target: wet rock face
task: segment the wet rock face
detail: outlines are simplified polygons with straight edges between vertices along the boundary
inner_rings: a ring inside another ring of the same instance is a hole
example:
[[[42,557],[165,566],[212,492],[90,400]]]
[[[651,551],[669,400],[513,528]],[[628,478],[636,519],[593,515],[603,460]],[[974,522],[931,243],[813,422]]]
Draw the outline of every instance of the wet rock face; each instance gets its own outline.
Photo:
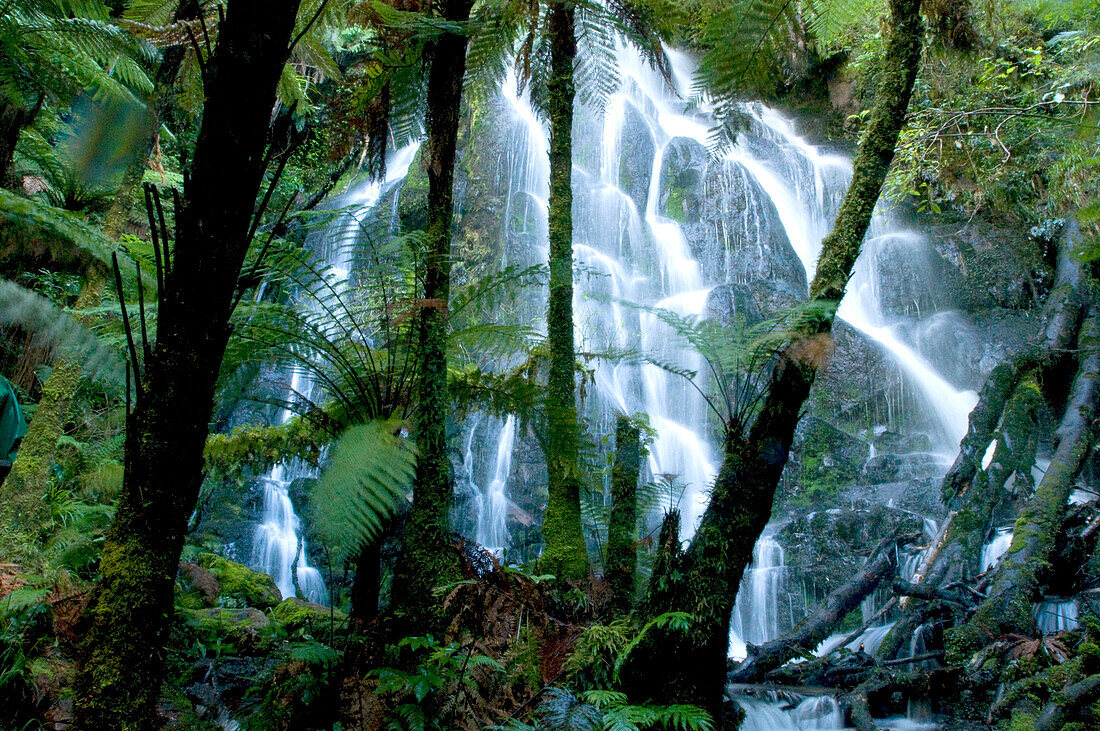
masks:
[[[979,312],[996,308],[1027,310],[1033,308],[1046,292],[1052,280],[1052,271],[1049,263],[1045,261],[1041,243],[1028,239],[1026,232],[973,219],[968,221],[938,225],[931,230],[931,243],[942,259],[950,265],[948,272],[952,275],[948,283],[960,308],[970,312]]]
[[[707,151],[697,141],[685,138],[675,138],[669,142],[665,150],[662,162],[661,179],[661,189],[658,201],[658,211],[669,218],[687,224],[699,223],[702,219],[705,202],[705,192],[703,182],[708,166]]]
[[[726,161],[719,164],[708,164],[699,179],[694,178],[695,167],[662,181],[661,197],[668,201],[665,209],[675,211],[677,204],[684,213],[682,229],[693,256],[700,262],[705,279],[715,282],[751,283],[764,281],[781,282],[804,298],[807,286],[804,267],[792,247],[775,206],[756,180],[738,162]],[[693,220],[695,209],[699,211],[697,220]]]
[[[859,474],[861,484],[875,484],[934,478],[943,472],[943,461],[935,455],[927,453],[912,453],[910,454],[882,454],[869,459]]]
[[[870,451],[870,444],[843,432],[822,419],[807,417],[801,420],[797,429],[791,455],[783,474],[779,495],[786,504],[820,509],[839,505],[843,488],[855,483]]]
[[[808,607],[819,606],[824,597],[850,579],[859,569],[865,559],[880,541],[894,531],[918,534],[923,530],[923,520],[918,516],[904,511],[877,505],[856,509],[833,509],[817,511],[793,519],[777,533],[776,538],[784,550],[787,569],[786,584],[790,607],[788,611],[797,620],[799,615],[808,611]]]
[[[624,121],[619,141],[619,186],[634,202],[638,211],[644,211],[648,198],[656,148],[652,132],[644,117],[633,104],[625,102]]]

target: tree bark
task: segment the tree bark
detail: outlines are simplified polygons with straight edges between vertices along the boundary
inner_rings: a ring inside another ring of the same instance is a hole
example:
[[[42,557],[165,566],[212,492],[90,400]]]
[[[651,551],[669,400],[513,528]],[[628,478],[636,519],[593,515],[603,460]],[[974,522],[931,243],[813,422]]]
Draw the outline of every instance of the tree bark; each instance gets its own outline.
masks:
[[[581,580],[589,573],[589,561],[581,523],[580,492],[579,435],[576,400],[573,300],[572,194],[571,184],[573,107],[575,94],[574,67],[576,54],[575,9],[572,0],[554,0],[550,3],[548,20],[551,50],[551,67],[548,85],[550,132],[549,255],[549,295],[547,325],[550,357],[546,413],[548,425],[547,456],[548,484],[548,503],[542,527],[546,548],[540,560],[544,568],[564,580]]]
[[[640,431],[624,414],[617,417],[614,464],[612,471],[612,502],[608,533],[606,578],[612,593],[612,605],[622,611],[628,610],[632,602],[637,558],[636,511],[636,495],[641,463]]]
[[[418,454],[413,493],[402,552],[396,570],[393,601],[402,626],[423,634],[442,628],[442,604],[433,594],[435,587],[461,579],[449,518],[453,496],[451,467],[446,445],[446,422],[450,412],[447,385],[447,323],[453,219],[453,176],[468,37],[446,32],[430,48],[427,123],[428,135],[423,154],[429,180],[427,229],[423,244],[424,298],[419,315],[421,353],[417,389],[417,440]],[[443,0],[439,7],[443,18],[462,22],[468,20],[473,0]]]
[[[196,503],[202,476],[202,456],[212,410],[215,384],[229,335],[229,322],[240,273],[249,244],[248,232],[264,170],[264,151],[277,82],[285,62],[299,0],[229,0],[216,49],[207,63],[203,120],[181,209],[177,214],[177,241],[159,312],[156,344],[144,369],[136,407],[128,419],[125,447],[125,473],[120,503],[103,547],[99,582],[85,615],[86,626],[76,692],[76,727],[88,731],[145,730],[157,727],[156,704],[165,671],[165,643],[173,610],[173,587],[188,516]]]
[[[891,536],[878,544],[862,568],[849,580],[829,595],[819,610],[801,620],[795,628],[785,635],[758,647],[750,647],[748,657],[727,677],[731,683],[751,683],[761,681],[767,673],[794,658],[812,653],[819,643],[828,637],[834,627],[867,596],[875,590],[882,581],[896,571],[895,556],[898,542],[896,536]]]
[[[920,59],[923,26],[919,13],[919,0],[890,0],[890,33],[885,53],[890,62],[882,77],[854,165],[852,183],[844,198],[834,228],[822,243],[822,252],[810,290],[812,299],[832,305],[824,315],[803,324],[795,340],[781,352],[769,382],[761,410],[746,436],[737,424],[727,424],[724,459],[705,514],[679,569],[680,580],[652,588],[646,604],[655,611],[684,611],[694,616],[695,624],[688,635],[670,630],[656,630],[639,643],[624,666],[622,676],[631,694],[638,699],[650,698],[665,702],[695,702],[718,714],[724,685],[729,623],[739,583],[751,558],[753,546],[769,519],[776,486],[788,455],[794,431],[817,368],[821,365],[836,305],[843,295],[889,167],[905,117]],[[671,675],[651,673],[653,667],[672,668]]]

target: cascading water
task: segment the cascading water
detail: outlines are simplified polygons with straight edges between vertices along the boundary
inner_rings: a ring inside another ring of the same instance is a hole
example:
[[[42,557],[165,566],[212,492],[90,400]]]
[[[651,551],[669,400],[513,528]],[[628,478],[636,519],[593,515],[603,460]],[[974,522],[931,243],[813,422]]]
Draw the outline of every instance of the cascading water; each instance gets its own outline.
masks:
[[[514,416],[508,415],[501,429],[494,466],[488,486],[480,496],[476,533],[476,542],[498,556],[502,556],[508,544],[508,532],[506,524],[509,502],[504,492],[511,469],[513,450],[517,428]]]
[[[289,489],[295,480],[316,476],[316,470],[297,462],[275,465],[261,480],[264,491],[261,523],[257,526],[253,542],[253,568],[271,574],[283,597],[296,596],[300,592],[304,599],[325,604],[328,600],[324,579],[318,569],[310,565],[307,543],[300,530],[300,520],[295,511]],[[329,286],[338,292],[344,287],[348,276],[351,245],[359,234],[363,219],[388,187],[405,177],[418,147],[414,145],[397,151],[388,162],[386,181],[372,181],[347,194],[338,202],[344,209],[324,233],[320,254],[328,274]],[[291,377],[287,394],[290,400],[301,395],[314,401],[316,385],[311,374],[300,368],[293,368],[283,375]],[[295,413],[288,408],[280,411],[279,424],[285,424]],[[311,298],[306,306],[316,306]]]
[[[1007,527],[998,528],[994,536],[988,543],[983,546],[980,557],[981,567],[981,572],[985,572],[994,567],[998,564],[1002,556],[1006,553],[1010,546],[1013,538],[1013,530],[1011,526]]]
[[[731,626],[729,657],[737,659],[745,658],[748,644],[759,645],[778,637],[779,594],[785,567],[783,549],[774,537],[774,527],[770,525],[768,530],[761,536],[754,547],[752,563],[745,573],[741,590],[738,595]]]

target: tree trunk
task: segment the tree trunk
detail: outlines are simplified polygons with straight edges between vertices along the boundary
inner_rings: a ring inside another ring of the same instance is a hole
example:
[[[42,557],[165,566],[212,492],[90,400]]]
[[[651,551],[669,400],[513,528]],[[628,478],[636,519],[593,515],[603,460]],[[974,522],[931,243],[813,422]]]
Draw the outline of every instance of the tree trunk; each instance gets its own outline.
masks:
[[[0,187],[6,187],[13,182],[9,178],[16,148],[21,131],[31,123],[39,110],[45,97],[41,96],[37,105],[31,111],[6,103],[0,103]]]
[[[1068,500],[1074,488],[1076,476],[1088,455],[1095,436],[1097,407],[1100,402],[1100,315],[1092,314],[1084,323],[1078,343],[1083,357],[1071,390],[1070,398],[1057,433],[1058,446],[1043,478],[1016,523],[1013,539],[986,598],[966,625],[950,630],[951,637],[945,637],[949,650],[949,661],[965,660],[971,652],[985,645],[999,635],[1009,633],[1029,635],[1035,631],[1031,605],[1038,597],[1044,572],[1048,571],[1056,550],[1056,542]]]
[[[447,384],[447,322],[453,218],[453,176],[468,37],[449,33],[443,34],[430,50],[427,122],[428,136],[423,153],[429,181],[427,231],[423,241],[424,301],[420,309],[420,374],[417,389],[417,459],[412,502],[394,584],[394,604],[403,626],[419,633],[430,632],[442,627],[442,603],[433,594],[435,587],[461,579],[450,523],[450,512],[453,499],[452,476],[446,441],[446,422],[450,412]],[[444,0],[440,11],[447,20],[467,21],[473,0]]]
[[[57,442],[64,433],[72,399],[81,381],[83,364],[62,353],[56,360],[44,385],[42,395],[0,496],[0,523],[6,526],[5,533],[11,531],[11,538],[19,537],[18,545],[7,545],[4,549],[17,552],[9,555],[10,559],[22,562],[33,557],[37,544],[50,525],[51,520],[44,496],[49,488],[53,467],[57,460]],[[81,311],[98,306],[102,299],[104,278],[99,272],[91,271],[72,310],[78,318]]]
[[[612,475],[612,503],[608,529],[606,578],[612,593],[612,605],[622,611],[628,610],[633,600],[637,555],[636,515],[637,487],[641,464],[640,431],[624,414],[617,417],[615,453]]]
[[[883,581],[896,570],[897,538],[892,536],[879,544],[857,574],[827,597],[822,608],[800,621],[797,626],[784,636],[758,647],[750,647],[747,659],[727,677],[731,683],[751,683],[761,681],[767,673],[779,667],[791,659],[812,653],[819,643],[828,637],[834,627]]]
[[[688,634],[657,628],[639,643],[623,668],[623,679],[634,698],[695,702],[718,714],[724,685],[729,623],[739,583],[751,558],[753,546],[769,519],[776,486],[789,452],[795,428],[816,371],[823,359],[835,307],[843,295],[893,156],[919,65],[923,27],[919,13],[919,0],[890,0],[891,30],[884,56],[891,61],[882,77],[856,159],[851,186],[845,196],[832,232],[824,239],[816,275],[810,289],[812,299],[833,305],[821,318],[803,323],[798,337],[781,353],[772,374],[759,415],[746,436],[736,424],[727,425],[725,455],[704,516],[677,575],[683,578],[661,587],[652,587],[646,605],[656,612],[677,610],[693,615],[696,623]],[[652,667],[672,668],[671,676],[652,673]]]
[[[548,438],[547,443],[548,499],[542,530],[546,545],[541,560],[543,568],[565,580],[581,580],[589,573],[589,563],[580,516],[580,490],[579,437],[576,400],[573,304],[572,199],[571,177],[572,163],[572,133],[576,44],[574,32],[575,8],[571,0],[554,0],[550,3],[548,20],[551,49],[551,68],[548,86],[550,127],[549,262],[549,295],[547,325],[550,355],[547,401]]]
[[[135,410],[129,415],[125,446],[125,474],[119,506],[103,547],[99,583],[84,617],[86,626],[76,693],[76,726],[86,731],[143,730],[157,727],[156,704],[165,671],[165,643],[173,610],[173,587],[188,516],[195,506],[202,477],[202,456],[212,410],[215,385],[229,335],[229,322],[240,273],[249,244],[248,232],[264,170],[264,151],[277,82],[285,62],[299,0],[229,0],[215,51],[206,65],[204,114],[181,210],[177,214],[177,244],[158,315],[157,342],[144,369]]]

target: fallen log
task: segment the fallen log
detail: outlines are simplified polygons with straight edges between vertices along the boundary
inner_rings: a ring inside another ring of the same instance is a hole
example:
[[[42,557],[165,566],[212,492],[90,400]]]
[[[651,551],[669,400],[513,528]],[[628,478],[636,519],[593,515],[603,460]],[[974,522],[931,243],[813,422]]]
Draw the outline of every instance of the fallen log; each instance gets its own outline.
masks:
[[[1055,695],[1045,706],[1035,725],[1036,731],[1057,731],[1065,726],[1069,716],[1078,709],[1100,698],[1100,674],[1094,674],[1071,685]]]

